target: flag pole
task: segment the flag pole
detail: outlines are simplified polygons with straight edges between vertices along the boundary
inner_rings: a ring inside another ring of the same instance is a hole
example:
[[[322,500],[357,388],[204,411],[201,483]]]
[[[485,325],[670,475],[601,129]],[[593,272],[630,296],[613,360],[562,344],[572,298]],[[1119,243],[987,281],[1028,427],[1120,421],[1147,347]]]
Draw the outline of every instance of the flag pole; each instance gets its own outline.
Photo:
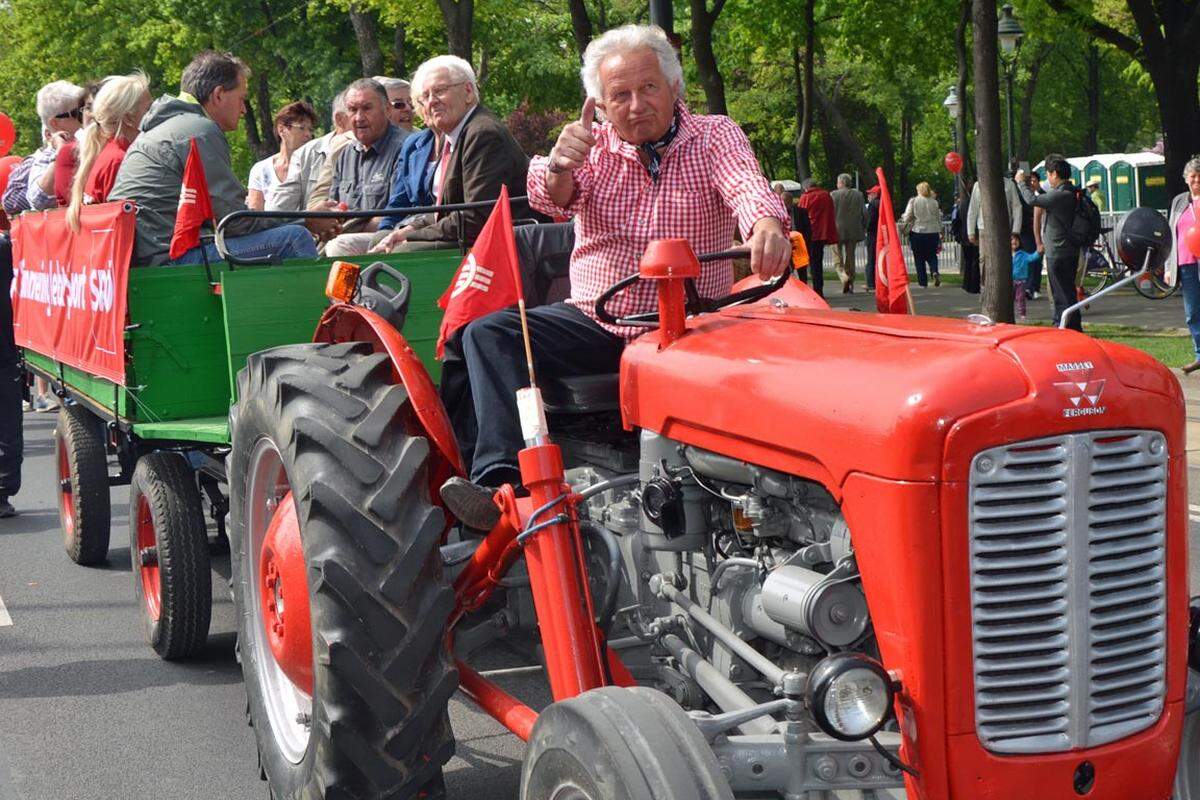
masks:
[[[528,370],[530,388],[536,388],[536,382],[532,356],[531,343],[528,326],[525,301],[522,295],[518,300],[518,306]]]

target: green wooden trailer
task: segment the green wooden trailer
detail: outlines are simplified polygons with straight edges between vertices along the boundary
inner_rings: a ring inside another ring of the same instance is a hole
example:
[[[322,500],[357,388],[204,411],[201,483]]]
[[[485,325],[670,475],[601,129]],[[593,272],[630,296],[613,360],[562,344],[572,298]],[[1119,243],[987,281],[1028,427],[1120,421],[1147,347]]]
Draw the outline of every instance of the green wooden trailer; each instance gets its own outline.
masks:
[[[24,355],[28,370],[49,380],[63,400],[55,435],[60,513],[65,549],[78,564],[97,564],[107,559],[111,524],[110,487],[130,484],[130,552],[148,640],[161,657],[178,658],[194,654],[206,641],[211,610],[210,550],[223,545],[228,504],[224,461],[230,444],[229,408],[236,399],[236,377],[250,354],[276,346],[311,341],[320,316],[329,304],[324,292],[331,261],[314,259],[271,266],[203,266],[135,267],[128,271],[125,386],[93,375],[26,348]],[[365,265],[382,260],[409,279],[410,291],[404,334],[436,380],[439,370],[434,354],[442,314],[436,303],[462,260],[459,249],[345,259]]]

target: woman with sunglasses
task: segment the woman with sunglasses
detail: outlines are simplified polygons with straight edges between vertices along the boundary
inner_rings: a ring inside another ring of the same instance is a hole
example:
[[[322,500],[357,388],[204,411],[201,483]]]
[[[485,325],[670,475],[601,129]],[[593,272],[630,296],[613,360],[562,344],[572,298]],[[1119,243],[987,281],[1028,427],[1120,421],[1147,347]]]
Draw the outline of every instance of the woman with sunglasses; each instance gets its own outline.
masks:
[[[281,146],[277,153],[254,164],[249,175],[249,188],[247,196],[247,207],[253,210],[264,210],[276,186],[288,177],[292,153],[312,139],[318,122],[314,109],[307,102],[297,101],[284,106],[277,113],[274,121],[276,134]]]

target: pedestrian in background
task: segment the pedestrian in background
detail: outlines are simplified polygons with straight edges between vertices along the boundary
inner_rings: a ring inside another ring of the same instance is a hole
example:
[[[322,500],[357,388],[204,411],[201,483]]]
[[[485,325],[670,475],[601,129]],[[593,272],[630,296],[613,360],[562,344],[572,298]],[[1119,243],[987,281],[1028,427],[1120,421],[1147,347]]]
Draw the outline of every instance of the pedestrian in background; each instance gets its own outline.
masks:
[[[1020,236],[1014,235],[1011,238],[1013,291],[1014,309],[1017,320],[1022,322],[1026,320],[1027,306],[1027,297],[1026,288],[1028,279],[1032,266],[1036,263],[1040,263],[1041,257],[1037,252],[1030,253],[1022,248],[1022,241]]]
[[[1049,154],[1044,161],[1051,190],[1034,199],[1034,207],[1043,209],[1044,224],[1041,236],[1045,260],[1045,269],[1049,279],[1054,308],[1054,325],[1058,325],[1066,309],[1077,302],[1075,284],[1081,248],[1071,243],[1068,237],[1076,207],[1075,188],[1072,182],[1070,165],[1062,155]],[[1082,332],[1081,316],[1077,310],[1069,316],[1066,326]]]
[[[941,216],[940,208],[928,182],[919,182],[916,187],[916,195],[910,199],[900,220],[900,229],[907,232],[916,270],[919,285],[923,288],[927,287],[930,276],[936,288],[941,286],[937,252],[940,244]]]
[[[866,287],[868,291],[875,291],[875,276],[878,226],[879,222],[881,189],[878,184],[867,190],[866,227],[866,266],[865,271]]]
[[[952,234],[960,246],[960,273],[964,291],[974,294],[979,294],[981,285],[978,246],[968,234],[967,223],[972,195],[972,182],[964,177],[962,181],[962,189],[952,214],[951,221]]]
[[[802,182],[803,192],[798,203],[807,213],[812,232],[811,240],[807,242],[810,259],[809,274],[809,282],[818,295],[823,296],[823,269],[824,249],[827,244],[838,245],[838,232],[836,224],[836,213],[831,193],[824,189],[811,177]]]
[[[837,235],[837,245],[835,249],[835,265],[838,275],[842,282],[842,293],[853,293],[855,277],[857,245],[865,238],[865,210],[866,202],[863,193],[851,185],[851,175],[843,173],[837,177],[837,189],[830,194],[835,208]]]
[[[17,514],[9,499],[20,490],[23,453],[23,417],[22,413],[23,377],[19,353],[15,345],[12,318],[10,291],[13,274],[12,246],[9,233],[2,233],[0,237],[0,518],[11,517]]]
[[[1168,260],[1167,275],[1177,274],[1183,298],[1186,323],[1192,338],[1195,360],[1181,369],[1185,375],[1200,369],[1200,280],[1197,263],[1200,258],[1200,253],[1193,252],[1186,242],[1186,234],[1189,229],[1200,225],[1200,156],[1194,156],[1185,165],[1183,176],[1188,188],[1173,199],[1170,206],[1169,224],[1174,238],[1174,245]]]

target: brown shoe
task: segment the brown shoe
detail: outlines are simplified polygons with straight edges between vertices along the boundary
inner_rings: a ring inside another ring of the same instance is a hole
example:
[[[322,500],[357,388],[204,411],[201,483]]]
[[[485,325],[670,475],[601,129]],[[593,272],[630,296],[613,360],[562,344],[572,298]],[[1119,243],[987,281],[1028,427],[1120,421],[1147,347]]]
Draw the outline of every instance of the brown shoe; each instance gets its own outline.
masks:
[[[852,288],[849,281],[843,280],[842,283],[842,293],[847,294],[852,292]]]
[[[935,288],[941,286],[940,276],[936,272],[933,276],[933,281]]]
[[[1187,365],[1182,367],[1181,371],[1186,375],[1189,375],[1198,370],[1200,370],[1200,358]]]

